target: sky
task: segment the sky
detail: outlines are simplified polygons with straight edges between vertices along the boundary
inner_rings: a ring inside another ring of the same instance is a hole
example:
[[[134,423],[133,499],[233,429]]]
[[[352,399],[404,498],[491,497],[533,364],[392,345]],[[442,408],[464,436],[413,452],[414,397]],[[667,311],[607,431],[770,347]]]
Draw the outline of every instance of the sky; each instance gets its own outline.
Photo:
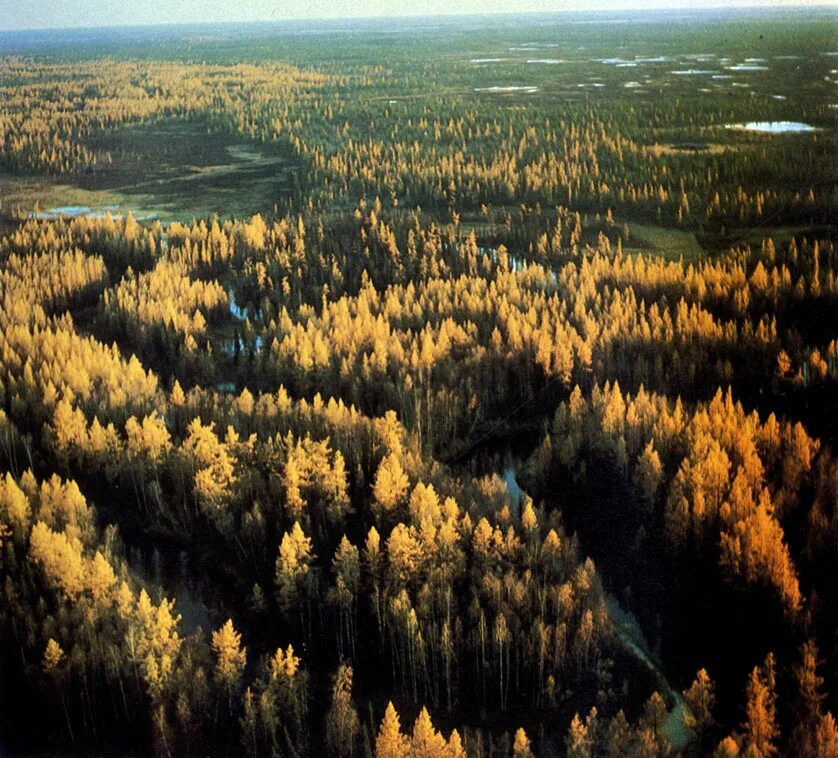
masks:
[[[837,0],[624,0],[619,5],[612,0],[329,0],[159,0],[0,0],[0,30],[138,25],[167,23],[277,21],[300,19],[332,19],[336,18],[522,12],[553,12],[583,10],[618,10],[622,8],[679,8],[773,6],[829,6],[838,7]]]

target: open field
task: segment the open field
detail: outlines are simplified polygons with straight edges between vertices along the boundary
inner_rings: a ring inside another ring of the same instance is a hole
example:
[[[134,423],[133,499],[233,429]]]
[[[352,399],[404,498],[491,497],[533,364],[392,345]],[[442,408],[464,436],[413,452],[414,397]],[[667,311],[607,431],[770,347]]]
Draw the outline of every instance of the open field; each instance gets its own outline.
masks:
[[[141,216],[184,221],[214,215],[224,218],[239,217],[257,212],[268,213],[292,193],[293,174],[299,165],[290,150],[280,145],[263,146],[222,133],[211,133],[203,125],[170,121],[115,128],[99,135],[90,142],[91,149],[108,157],[108,162],[89,175],[78,177],[71,184],[42,177],[21,177],[0,173],[0,192],[5,210],[32,210],[37,202],[40,208],[87,206],[95,210],[112,207]]]

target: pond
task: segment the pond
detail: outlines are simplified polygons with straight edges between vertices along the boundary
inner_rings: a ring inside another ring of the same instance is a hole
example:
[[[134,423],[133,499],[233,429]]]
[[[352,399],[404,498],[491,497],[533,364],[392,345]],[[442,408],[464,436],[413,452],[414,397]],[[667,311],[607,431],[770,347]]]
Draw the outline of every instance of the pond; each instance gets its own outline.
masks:
[[[231,288],[227,293],[228,295],[229,310],[232,316],[240,321],[244,321],[247,317],[247,310],[236,303],[234,292]]]
[[[802,122],[792,121],[754,121],[738,124],[731,124],[725,125],[725,129],[774,134],[789,133],[803,133],[819,131],[818,128]]]
[[[85,217],[93,219],[102,219],[109,215],[116,219],[123,217],[118,205],[108,205],[96,210],[88,206],[63,206],[51,208],[44,211],[35,211],[28,214],[29,219],[52,220],[63,218]],[[132,213],[136,221],[151,221],[157,218],[157,214],[136,214]]]
[[[737,64],[739,65],[726,66],[727,70],[742,72],[769,71],[769,67],[761,65],[745,64]]]
[[[528,93],[532,94],[538,91],[538,87],[534,86],[527,86],[511,85],[509,86],[495,86],[480,88],[475,88],[475,92],[501,93],[518,92]]]

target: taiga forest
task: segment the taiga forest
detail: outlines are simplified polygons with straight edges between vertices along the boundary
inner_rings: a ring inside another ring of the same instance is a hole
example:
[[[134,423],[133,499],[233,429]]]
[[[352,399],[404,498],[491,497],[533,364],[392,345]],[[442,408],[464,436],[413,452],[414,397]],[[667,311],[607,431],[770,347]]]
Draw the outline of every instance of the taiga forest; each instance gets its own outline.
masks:
[[[838,16],[833,8],[575,13],[0,32],[0,753],[12,756],[197,756],[427,758],[838,756]]]

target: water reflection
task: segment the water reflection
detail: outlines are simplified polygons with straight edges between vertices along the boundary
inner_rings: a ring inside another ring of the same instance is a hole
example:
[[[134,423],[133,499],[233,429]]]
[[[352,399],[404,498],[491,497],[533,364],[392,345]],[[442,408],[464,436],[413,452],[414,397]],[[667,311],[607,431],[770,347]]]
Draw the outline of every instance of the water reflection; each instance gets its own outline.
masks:
[[[725,128],[733,130],[751,131],[755,132],[776,134],[783,133],[799,133],[819,131],[817,127],[802,122],[794,121],[768,121],[756,122],[755,121],[737,124],[728,124]]]

